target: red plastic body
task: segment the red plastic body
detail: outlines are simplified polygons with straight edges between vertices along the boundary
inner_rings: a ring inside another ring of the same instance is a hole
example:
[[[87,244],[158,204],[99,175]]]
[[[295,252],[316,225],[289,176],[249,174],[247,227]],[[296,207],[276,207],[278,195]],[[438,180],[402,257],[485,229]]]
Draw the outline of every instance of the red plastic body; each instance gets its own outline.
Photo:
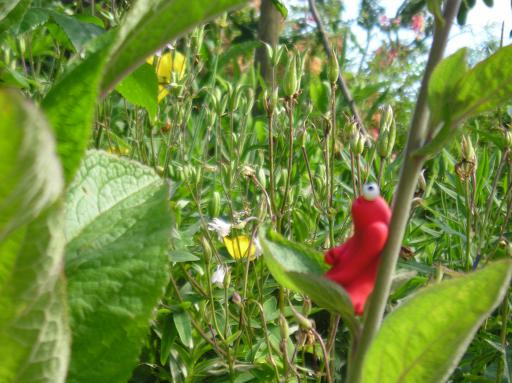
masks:
[[[337,247],[328,250],[325,254],[325,261],[333,267],[325,275],[330,279],[342,286],[348,293],[352,301],[356,315],[362,315],[367,298],[373,291],[381,254],[388,236],[388,227],[391,216],[391,211],[385,200],[380,197],[372,201],[367,200],[359,196],[352,204],[352,213],[354,233],[346,242]]]

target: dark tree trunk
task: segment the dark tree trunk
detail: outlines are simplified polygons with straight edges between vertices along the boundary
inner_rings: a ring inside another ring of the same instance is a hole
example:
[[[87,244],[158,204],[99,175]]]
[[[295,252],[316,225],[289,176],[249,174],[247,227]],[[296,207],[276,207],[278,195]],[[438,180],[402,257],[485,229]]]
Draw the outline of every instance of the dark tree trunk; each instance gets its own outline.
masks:
[[[273,47],[277,45],[281,28],[282,20],[282,16],[276,8],[271,0],[261,0],[261,6],[258,30],[258,40],[268,44]],[[267,85],[271,85],[272,78],[271,71],[271,67],[265,46],[262,46],[256,49],[255,63],[257,70],[259,67],[259,72]]]

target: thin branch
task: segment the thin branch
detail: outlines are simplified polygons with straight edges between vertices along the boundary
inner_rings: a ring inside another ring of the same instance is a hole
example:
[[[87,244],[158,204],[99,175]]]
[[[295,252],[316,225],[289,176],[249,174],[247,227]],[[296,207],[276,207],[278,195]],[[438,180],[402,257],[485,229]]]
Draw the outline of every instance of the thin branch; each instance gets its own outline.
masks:
[[[366,129],[358,109],[356,105],[349,89],[342,75],[342,71],[339,71],[338,80],[338,85],[340,88],[346,101],[348,104],[360,130],[362,133],[367,134],[367,129]],[[321,37],[323,46],[328,57],[330,59],[333,53],[329,42],[327,33],[320,18],[316,5],[316,0],[308,0],[309,4],[309,8],[312,15],[317,25],[318,31]]]
[[[394,271],[405,232],[412,201],[418,178],[425,158],[413,155],[414,151],[423,145],[427,134],[429,115],[427,99],[429,79],[435,67],[442,59],[451,26],[460,4],[460,0],[446,0],[444,14],[444,24],[436,23],[434,38],[419,93],[412,121],[393,208],[392,218],[390,223],[388,240],[382,254],[377,279],[367,311],[360,342],[356,347],[355,355],[349,372],[348,383],[359,383],[361,379],[364,356],[380,326],[389,294]]]

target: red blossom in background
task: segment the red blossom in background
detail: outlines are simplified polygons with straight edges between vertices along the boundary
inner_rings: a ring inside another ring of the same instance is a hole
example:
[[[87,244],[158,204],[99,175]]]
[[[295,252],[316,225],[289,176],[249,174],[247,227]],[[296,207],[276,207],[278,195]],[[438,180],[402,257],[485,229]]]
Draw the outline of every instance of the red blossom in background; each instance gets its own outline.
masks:
[[[414,15],[413,15],[411,19],[411,27],[414,32],[418,35],[420,35],[424,32],[425,28],[425,19],[423,15],[424,14],[419,13]]]

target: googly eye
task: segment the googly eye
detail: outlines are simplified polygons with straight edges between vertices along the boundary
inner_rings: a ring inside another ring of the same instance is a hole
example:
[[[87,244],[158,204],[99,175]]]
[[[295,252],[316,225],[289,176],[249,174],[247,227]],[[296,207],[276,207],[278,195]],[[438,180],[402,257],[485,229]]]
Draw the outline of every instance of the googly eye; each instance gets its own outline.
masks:
[[[380,194],[380,190],[377,184],[375,183],[368,183],[363,186],[363,189],[362,194],[364,199],[370,201],[372,201],[376,199]]]

